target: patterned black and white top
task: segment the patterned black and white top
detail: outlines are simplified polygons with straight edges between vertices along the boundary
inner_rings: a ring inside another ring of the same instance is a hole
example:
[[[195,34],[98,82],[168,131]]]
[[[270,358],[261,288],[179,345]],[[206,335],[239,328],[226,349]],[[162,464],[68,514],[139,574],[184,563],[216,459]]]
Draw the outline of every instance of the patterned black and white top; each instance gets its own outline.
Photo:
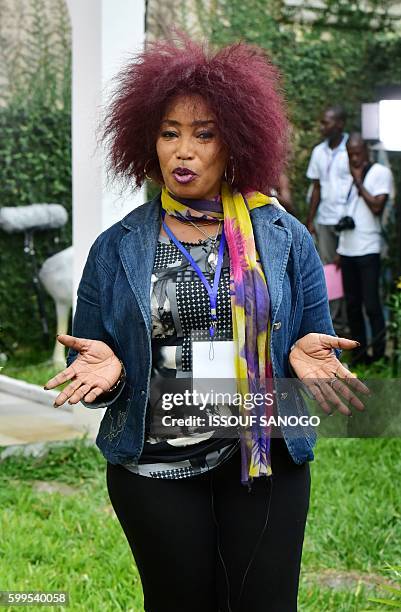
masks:
[[[218,436],[216,431],[191,424],[165,427],[161,419],[167,414],[174,418],[183,418],[200,413],[199,409],[185,405],[172,407],[167,411],[161,399],[162,392],[183,393],[191,387],[192,366],[191,337],[198,332],[203,337],[210,324],[210,304],[208,294],[202,282],[186,258],[169,238],[159,235],[151,282],[152,345],[152,372],[150,397],[147,407],[144,448],[138,464],[124,464],[126,468],[135,473],[149,477],[178,479],[200,474],[220,464],[237,450],[239,443],[238,438],[223,438]],[[232,340],[232,328],[230,294],[229,259],[226,247],[224,257],[217,298],[218,340]],[[214,272],[207,260],[210,250],[210,243],[200,240],[198,244],[182,242],[211,284],[213,283]],[[213,414],[231,414],[229,407],[208,405],[203,412],[204,417]]]

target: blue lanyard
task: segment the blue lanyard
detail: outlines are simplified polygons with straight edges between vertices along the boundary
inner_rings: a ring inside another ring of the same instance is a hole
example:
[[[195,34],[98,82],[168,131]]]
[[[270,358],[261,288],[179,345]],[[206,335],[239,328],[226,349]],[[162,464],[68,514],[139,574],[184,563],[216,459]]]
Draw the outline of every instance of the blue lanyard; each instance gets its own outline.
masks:
[[[225,241],[224,226],[223,227],[219,247],[217,264],[212,287],[191,255],[179,241],[164,222],[165,213],[162,209],[163,227],[169,237],[189,262],[199,277],[206,289],[210,300],[210,311],[212,322],[209,331],[212,340],[214,336],[217,319],[217,298],[218,288],[221,272],[224,254]]]

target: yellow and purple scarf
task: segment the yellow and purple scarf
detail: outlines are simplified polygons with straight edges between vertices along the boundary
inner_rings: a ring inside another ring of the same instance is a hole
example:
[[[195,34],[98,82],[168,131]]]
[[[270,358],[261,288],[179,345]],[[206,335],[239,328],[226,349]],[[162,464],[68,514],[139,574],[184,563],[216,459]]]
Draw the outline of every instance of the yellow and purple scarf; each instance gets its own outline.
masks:
[[[252,225],[249,210],[272,203],[274,199],[259,192],[250,192],[244,195],[238,192],[232,192],[227,183],[223,183],[220,197],[213,200],[197,200],[177,198],[168,192],[164,187],[162,191],[162,206],[166,213],[183,220],[224,219],[224,230],[230,258],[230,285],[233,337],[235,352],[235,369],[237,380],[237,389],[242,398],[259,393],[273,398],[272,366],[270,352],[270,298],[266,279],[256,249]],[[264,426],[260,417],[264,415],[267,423],[272,413],[272,399],[253,406],[251,410],[245,409],[243,400],[241,404],[241,415],[256,415],[256,425],[240,427],[241,453],[241,483],[249,485],[254,477],[272,474],[270,450],[270,426]],[[190,209],[208,212],[194,216]]]

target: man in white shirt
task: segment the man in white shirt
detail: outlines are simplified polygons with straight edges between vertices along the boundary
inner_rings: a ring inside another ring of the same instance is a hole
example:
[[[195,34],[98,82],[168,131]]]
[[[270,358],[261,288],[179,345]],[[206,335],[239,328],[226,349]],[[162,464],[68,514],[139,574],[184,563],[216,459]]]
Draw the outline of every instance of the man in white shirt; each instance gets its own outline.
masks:
[[[323,265],[335,263],[336,258],[336,250],[338,242],[338,235],[334,227],[344,215],[344,211],[350,179],[350,172],[346,144],[348,136],[344,131],[346,117],[345,112],[340,106],[334,106],[327,109],[324,113],[321,120],[321,134],[326,139],[313,149],[306,176],[313,181],[309,211],[306,225],[311,234],[316,233],[318,249]],[[345,326],[345,313],[342,300],[332,300],[330,304],[331,315],[336,329],[343,330]]]
[[[348,317],[352,338],[359,341],[361,345],[354,359],[354,363],[359,361],[368,362],[372,359],[366,354],[366,333],[362,307],[364,305],[372,331],[373,361],[382,358],[385,352],[385,324],[379,291],[380,269],[380,253],[382,246],[381,216],[389,196],[392,192],[392,174],[388,168],[378,163],[370,164],[368,146],[359,133],[352,133],[347,141],[347,149],[352,177],[349,185],[345,216],[351,219],[354,227],[340,231],[339,243],[337,250],[341,257],[341,264]],[[351,226],[349,220],[345,225]]]

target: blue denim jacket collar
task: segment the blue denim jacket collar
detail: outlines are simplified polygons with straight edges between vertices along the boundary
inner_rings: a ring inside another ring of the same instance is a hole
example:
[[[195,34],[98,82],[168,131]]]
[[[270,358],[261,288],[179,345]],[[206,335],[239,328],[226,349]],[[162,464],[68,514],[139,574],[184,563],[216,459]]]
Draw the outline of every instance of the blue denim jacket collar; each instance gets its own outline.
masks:
[[[152,201],[132,211],[122,219],[121,224],[129,231],[121,241],[119,254],[131,288],[136,297],[148,329],[151,327],[150,299],[150,291],[151,277],[161,220],[161,207],[160,196],[156,196]],[[284,213],[282,209],[273,205],[267,205],[250,211],[256,245],[267,280],[271,303],[271,317],[273,323],[282,298],[282,283],[291,246],[291,233],[289,229],[276,223]]]

